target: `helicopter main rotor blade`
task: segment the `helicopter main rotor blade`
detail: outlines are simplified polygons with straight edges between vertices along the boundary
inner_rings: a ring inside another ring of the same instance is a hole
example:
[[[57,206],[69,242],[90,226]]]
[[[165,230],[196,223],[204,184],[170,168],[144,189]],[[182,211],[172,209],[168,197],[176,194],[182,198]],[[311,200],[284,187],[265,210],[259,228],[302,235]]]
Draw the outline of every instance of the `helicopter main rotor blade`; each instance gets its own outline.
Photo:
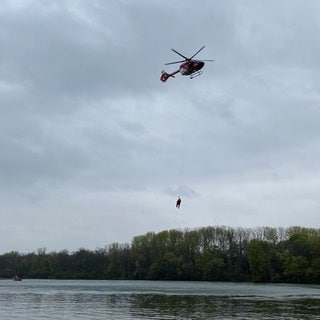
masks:
[[[174,49],[171,49],[171,50],[185,59],[185,60],[189,60],[189,59]]]
[[[181,61],[172,62],[168,63],[165,63],[165,65],[169,65],[174,64],[185,62],[185,60],[181,60]]]
[[[216,60],[205,60],[201,59],[200,61],[213,62]]]
[[[204,46],[200,48],[190,59],[190,60],[194,57],[202,50],[206,47]]]

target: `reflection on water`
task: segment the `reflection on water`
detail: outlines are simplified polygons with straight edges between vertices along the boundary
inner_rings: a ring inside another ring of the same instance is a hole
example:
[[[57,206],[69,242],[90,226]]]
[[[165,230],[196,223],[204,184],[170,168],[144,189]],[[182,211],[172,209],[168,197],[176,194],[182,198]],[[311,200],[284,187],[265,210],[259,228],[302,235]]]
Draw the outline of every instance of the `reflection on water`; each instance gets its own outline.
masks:
[[[241,299],[237,299],[225,297],[209,296],[170,296],[152,295],[150,296],[135,296],[130,303],[131,307],[131,313],[135,315],[137,319],[152,319],[155,314],[160,319],[203,319],[207,318],[212,319],[302,319],[316,319],[316,315],[320,316],[320,307],[315,305],[320,302],[313,299],[289,300],[276,301],[268,300],[257,300],[249,298]],[[150,317],[145,317],[146,313]]]
[[[320,319],[320,286],[270,285],[258,285],[242,283],[190,282],[121,281],[80,281],[28,280],[18,283],[12,281],[4,280],[0,282],[0,320],[19,319],[23,320],[52,319],[84,319],[88,320],[93,319],[256,319]]]

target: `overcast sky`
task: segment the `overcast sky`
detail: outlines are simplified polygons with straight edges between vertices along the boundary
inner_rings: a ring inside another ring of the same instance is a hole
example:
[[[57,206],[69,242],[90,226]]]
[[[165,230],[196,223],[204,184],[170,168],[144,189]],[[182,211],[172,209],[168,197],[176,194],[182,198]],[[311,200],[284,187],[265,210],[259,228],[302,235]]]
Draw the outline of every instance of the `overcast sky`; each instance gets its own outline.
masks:
[[[70,1],[1,0],[0,8],[0,254],[14,250],[25,254],[43,248],[52,251],[101,248],[114,242],[130,242],[134,236],[153,231],[220,225],[235,227],[287,227],[295,225],[319,228],[320,216],[320,76],[320,1],[284,0],[172,1],[166,0],[116,1]],[[180,74],[164,83],[160,81],[161,70],[174,71],[180,66],[163,64],[182,59],[169,49],[175,49],[189,57],[204,45],[205,49],[197,55],[197,59],[216,59],[206,63],[201,76],[192,80]],[[178,195],[182,196],[182,205],[179,211],[174,205]]]

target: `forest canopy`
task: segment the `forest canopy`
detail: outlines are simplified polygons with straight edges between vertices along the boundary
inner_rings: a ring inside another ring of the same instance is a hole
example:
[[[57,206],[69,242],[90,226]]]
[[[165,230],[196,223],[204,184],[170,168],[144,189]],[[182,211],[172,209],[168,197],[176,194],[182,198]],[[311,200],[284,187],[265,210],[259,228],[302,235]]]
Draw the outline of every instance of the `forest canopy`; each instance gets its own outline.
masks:
[[[282,228],[261,227],[253,228],[235,228],[223,226],[211,226],[195,229],[175,230],[167,230],[156,233],[152,232],[137,236],[132,239],[131,244],[112,243],[103,248],[98,248],[92,251],[83,248],[71,253],[66,250],[47,253],[45,248],[39,249],[35,252],[24,254],[14,251],[0,255],[0,278],[10,278],[17,274],[23,278],[60,279],[139,279],[162,280],[230,281],[275,282],[300,283],[320,283],[320,229],[298,227]]]

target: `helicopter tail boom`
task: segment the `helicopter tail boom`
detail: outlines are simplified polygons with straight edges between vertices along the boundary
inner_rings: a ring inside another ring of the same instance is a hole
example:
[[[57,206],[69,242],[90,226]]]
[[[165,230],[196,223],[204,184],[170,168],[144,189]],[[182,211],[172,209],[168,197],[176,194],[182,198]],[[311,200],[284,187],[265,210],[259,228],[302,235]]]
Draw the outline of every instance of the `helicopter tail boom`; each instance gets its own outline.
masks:
[[[161,72],[161,76],[160,79],[162,82],[166,82],[169,77],[175,78],[175,76],[174,75],[180,71],[178,70],[170,74],[164,71],[164,70]]]

